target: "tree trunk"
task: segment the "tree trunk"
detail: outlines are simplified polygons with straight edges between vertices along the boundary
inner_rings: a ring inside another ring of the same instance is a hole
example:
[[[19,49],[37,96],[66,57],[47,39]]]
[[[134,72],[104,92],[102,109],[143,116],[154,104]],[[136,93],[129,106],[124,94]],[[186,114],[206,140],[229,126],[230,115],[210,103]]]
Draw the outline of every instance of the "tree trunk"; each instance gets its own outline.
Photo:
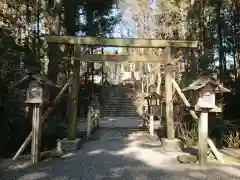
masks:
[[[58,71],[59,67],[58,65],[60,57],[59,54],[59,46],[56,44],[49,44],[48,46],[49,50],[48,57],[49,55],[48,73],[48,77],[53,83],[57,83]],[[61,14],[60,13],[62,5],[62,1],[60,0],[55,0],[54,10],[53,11],[51,15],[53,24],[52,24],[50,32],[53,35],[60,35],[61,23],[61,17],[60,19]]]

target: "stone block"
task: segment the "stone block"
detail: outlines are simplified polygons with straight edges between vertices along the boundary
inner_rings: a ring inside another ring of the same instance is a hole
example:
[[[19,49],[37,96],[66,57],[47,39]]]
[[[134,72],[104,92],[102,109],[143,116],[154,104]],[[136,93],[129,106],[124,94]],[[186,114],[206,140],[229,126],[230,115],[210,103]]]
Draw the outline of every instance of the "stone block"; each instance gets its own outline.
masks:
[[[192,163],[195,164],[198,160],[197,156],[192,155],[188,154],[184,155],[181,155],[177,157],[177,160],[181,163],[188,164]]]
[[[75,151],[79,149],[80,148],[81,140],[80,138],[77,138],[73,140],[70,140],[66,138],[64,138],[64,139],[60,141],[60,145],[63,152],[70,151]]]
[[[181,150],[182,148],[182,143],[180,139],[172,139],[162,138],[161,141],[161,148],[167,151],[171,151],[178,152],[183,151]]]

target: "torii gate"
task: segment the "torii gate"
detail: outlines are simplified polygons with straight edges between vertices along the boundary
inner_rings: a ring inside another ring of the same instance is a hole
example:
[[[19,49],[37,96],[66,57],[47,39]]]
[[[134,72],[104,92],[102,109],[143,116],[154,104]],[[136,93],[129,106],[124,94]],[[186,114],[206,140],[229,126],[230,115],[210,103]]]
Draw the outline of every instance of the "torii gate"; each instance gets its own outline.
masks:
[[[88,37],[60,36],[53,36],[49,35],[44,38],[48,43],[67,44],[78,46],[88,46],[115,47],[140,48],[160,48],[164,49],[163,56],[151,56],[129,55],[115,55],[83,54],[77,57],[73,57],[75,66],[77,61],[81,61],[100,62],[104,61],[121,62],[148,62],[164,64],[165,66],[165,85],[166,107],[167,135],[168,139],[170,140],[175,138],[174,131],[173,112],[172,75],[172,65],[171,48],[187,48],[191,49],[193,48],[197,48],[198,42],[196,41],[170,40],[141,39],[135,38],[110,38]],[[69,118],[69,139],[75,139],[75,135],[77,115],[77,103],[72,102],[72,114],[74,114],[74,117]],[[73,89],[72,95],[72,99],[77,99],[77,91],[78,87],[76,79],[78,79],[78,73],[74,72],[74,78],[72,83]]]
[[[79,70],[80,65],[79,64],[80,61],[97,62],[111,61],[112,62],[140,62],[159,63],[165,65],[165,88],[166,110],[167,132],[167,142],[175,142],[173,114],[173,104],[172,69],[173,63],[171,55],[171,48],[186,48],[190,49],[197,48],[199,42],[195,41],[171,40],[140,39],[136,38],[108,38],[90,37],[60,36],[56,36],[48,35],[42,38],[42,39],[48,43],[59,44],[66,44],[74,46],[74,56],[76,57],[71,57],[73,68],[73,72],[72,76],[65,86],[64,86],[55,100],[57,102],[65,90],[68,88],[70,89],[70,108],[71,114],[68,118],[68,137],[67,139],[68,143],[76,144],[76,127],[78,107],[78,90]],[[84,54],[76,51],[82,46],[88,46],[115,47],[138,48],[159,48],[163,49],[163,56],[150,56],[128,55],[108,55]],[[13,159],[17,159],[24,150],[30,141],[32,136],[32,131],[17,152],[13,158]],[[43,122],[54,107],[53,105],[41,118],[41,123]]]

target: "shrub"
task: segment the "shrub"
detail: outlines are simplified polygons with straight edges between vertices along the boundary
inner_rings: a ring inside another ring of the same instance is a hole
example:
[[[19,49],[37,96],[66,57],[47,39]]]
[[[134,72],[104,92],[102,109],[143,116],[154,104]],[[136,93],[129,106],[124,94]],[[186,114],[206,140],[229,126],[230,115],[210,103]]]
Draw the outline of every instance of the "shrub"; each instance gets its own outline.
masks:
[[[188,124],[186,123],[181,123],[179,127],[180,127],[180,138],[184,143],[187,146],[195,146],[197,144],[198,140],[198,131],[197,124],[195,123]]]
[[[240,134],[239,130],[235,130],[237,131],[230,131],[230,132],[223,136],[223,140],[226,144],[228,148],[239,148],[240,146]]]

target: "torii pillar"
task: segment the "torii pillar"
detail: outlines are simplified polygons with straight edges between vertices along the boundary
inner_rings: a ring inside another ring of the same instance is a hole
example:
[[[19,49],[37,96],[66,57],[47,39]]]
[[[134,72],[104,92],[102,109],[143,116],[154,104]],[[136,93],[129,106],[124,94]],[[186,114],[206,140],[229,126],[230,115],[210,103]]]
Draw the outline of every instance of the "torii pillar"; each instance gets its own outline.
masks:
[[[174,122],[173,109],[173,98],[172,75],[173,70],[172,69],[172,63],[171,50],[171,46],[169,43],[169,46],[164,49],[165,65],[165,87],[166,107],[166,113],[167,133],[167,138],[162,138],[162,148],[168,151],[181,151],[181,150],[180,146],[181,142],[179,139],[175,138]]]

